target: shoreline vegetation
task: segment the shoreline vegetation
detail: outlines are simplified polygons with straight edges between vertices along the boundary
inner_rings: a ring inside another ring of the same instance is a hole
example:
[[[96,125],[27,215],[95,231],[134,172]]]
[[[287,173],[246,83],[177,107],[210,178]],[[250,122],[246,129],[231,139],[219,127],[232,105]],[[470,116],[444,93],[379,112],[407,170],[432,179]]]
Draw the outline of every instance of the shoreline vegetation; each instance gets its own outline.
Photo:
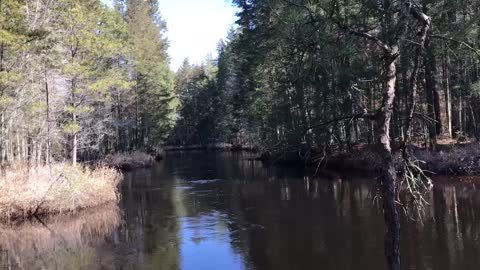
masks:
[[[66,213],[72,213],[82,210],[92,208],[111,203],[118,203],[120,197],[118,186],[123,178],[123,171],[148,167],[153,165],[155,161],[154,156],[143,152],[136,151],[129,153],[119,153],[108,155],[94,166],[89,166],[81,164],[73,165],[69,163],[57,163],[50,166],[44,164],[40,165],[15,164],[4,168],[0,178],[0,222],[6,222],[27,219],[40,216],[47,216]]]
[[[368,174],[375,174],[382,169],[382,164],[378,152],[373,145],[360,145],[348,151],[339,151],[334,153],[326,154],[318,149],[298,150],[268,150],[262,151],[256,159],[265,163],[287,166],[292,165],[314,167],[321,169],[334,169],[346,170]],[[480,174],[480,144],[476,143],[468,143],[464,144],[459,144],[439,145],[434,149],[426,149],[421,147],[411,146],[408,148],[413,161],[418,166],[428,175],[447,176],[472,176]],[[404,165],[401,151],[394,151],[393,156],[393,163],[397,172],[402,172],[404,169]]]
[[[103,165],[125,171],[133,170],[152,166],[155,160],[163,159],[163,152],[158,152],[159,154],[152,155],[147,153],[138,151],[135,151],[130,153],[118,153],[107,155],[101,162]]]
[[[211,143],[209,144],[203,144],[181,145],[165,145],[162,149],[167,152],[180,151],[191,151],[195,150],[216,151],[243,151],[256,152],[260,151],[260,147],[253,145],[229,144],[231,143]]]
[[[103,166],[92,169],[82,165],[73,165],[64,163],[50,166],[40,165],[32,167],[19,165],[15,165],[5,169],[0,179],[0,220],[5,221],[20,220],[40,216],[73,212],[102,205],[113,202],[118,203],[120,196],[117,187],[122,178],[122,174],[116,169]]]
[[[217,57],[209,57],[201,64],[190,63],[187,58],[175,72],[170,68],[166,22],[162,16],[158,0],[119,0],[111,7],[97,0],[54,0],[50,1],[2,0],[0,4],[0,167],[2,171],[0,214],[10,217],[71,211],[116,198],[117,169],[133,169],[152,164],[155,157],[133,153],[110,155],[104,162],[115,169],[103,167],[92,169],[76,163],[100,160],[110,153],[122,153],[137,149],[154,152],[161,145],[191,144],[176,150],[249,150],[241,146],[209,142],[225,142],[276,147],[267,149],[252,147],[266,161],[301,162],[308,165],[341,166],[374,171],[381,186],[377,193],[382,197],[385,226],[385,253],[389,269],[400,270],[400,219],[397,196],[401,191],[409,191],[415,206],[424,206],[423,193],[432,187],[426,173],[480,175],[480,147],[476,144],[439,147],[439,140],[480,139],[480,64],[478,15],[472,12],[480,9],[480,1],[341,1],[283,1],[235,0],[237,24],[217,46]],[[40,164],[52,164],[52,160],[70,160],[72,165],[57,164],[51,168]],[[28,168],[10,164],[30,164]],[[404,169],[402,177],[395,174]]]
[[[256,154],[253,159],[272,165],[287,166],[298,166],[315,167],[321,169],[336,169],[347,170],[369,174],[373,174],[379,171],[382,165],[374,145],[360,145],[352,146],[350,150],[338,151],[327,154],[317,148],[309,148],[295,147],[291,149],[282,148],[274,149],[263,148],[258,146],[249,146],[237,145],[226,143],[214,143],[216,144],[196,145],[170,145],[162,147],[165,152],[190,151],[206,151],[231,152],[244,151]],[[424,170],[428,175],[449,176],[471,176],[480,174],[480,143],[467,141],[462,143],[453,140],[446,143],[439,143],[435,149],[426,149],[422,147],[414,146],[410,146],[409,150],[418,166]],[[394,160],[395,168],[399,171],[403,170],[403,165],[400,151],[394,154]]]
[[[159,13],[157,1],[137,0],[119,1],[113,8],[97,0],[31,1],[5,0],[0,2],[0,205],[0,224],[3,220],[20,219],[70,212],[118,201],[118,184],[121,179],[121,170],[133,169],[152,165],[154,160],[162,157],[159,147],[166,139],[175,123],[179,101],[175,89],[175,73],[169,68],[168,43],[165,34],[167,25]],[[138,148],[148,153],[128,152]]]

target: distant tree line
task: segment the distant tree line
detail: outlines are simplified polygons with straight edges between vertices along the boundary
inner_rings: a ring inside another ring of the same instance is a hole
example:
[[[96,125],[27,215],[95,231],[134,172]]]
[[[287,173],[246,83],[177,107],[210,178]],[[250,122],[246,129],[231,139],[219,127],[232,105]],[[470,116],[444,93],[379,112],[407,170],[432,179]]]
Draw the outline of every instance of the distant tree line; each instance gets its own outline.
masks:
[[[166,27],[159,14],[157,0],[115,0],[113,9],[104,5],[98,0],[0,0],[0,156],[2,164],[21,162],[39,163],[54,160],[59,161],[69,159],[73,162],[101,157],[109,153],[142,149],[148,150],[162,143],[175,120],[174,114],[177,103],[173,93],[174,77],[168,66],[169,62],[167,51],[168,44],[164,34]]]

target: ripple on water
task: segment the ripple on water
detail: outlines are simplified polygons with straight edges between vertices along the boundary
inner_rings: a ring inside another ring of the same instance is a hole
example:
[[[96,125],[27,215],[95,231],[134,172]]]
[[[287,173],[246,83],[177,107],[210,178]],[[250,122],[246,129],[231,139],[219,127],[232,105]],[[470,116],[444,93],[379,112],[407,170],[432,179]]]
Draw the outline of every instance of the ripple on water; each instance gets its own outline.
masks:
[[[216,183],[220,181],[222,181],[222,179],[205,179],[201,180],[193,180],[189,181],[189,183],[194,184],[199,184],[199,185],[203,184]]]

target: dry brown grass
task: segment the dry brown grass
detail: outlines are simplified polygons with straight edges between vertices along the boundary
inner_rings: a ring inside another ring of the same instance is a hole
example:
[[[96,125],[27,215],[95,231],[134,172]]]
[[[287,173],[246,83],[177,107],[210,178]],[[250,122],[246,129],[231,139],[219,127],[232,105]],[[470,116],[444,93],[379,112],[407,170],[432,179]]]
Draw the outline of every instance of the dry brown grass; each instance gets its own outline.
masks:
[[[51,173],[47,166],[30,167],[18,165],[7,168],[0,177],[0,220],[9,220],[26,218],[35,214],[40,215],[68,212],[118,201],[119,195],[117,187],[122,175],[115,169],[104,167],[93,169],[81,166],[75,166],[64,164],[57,164],[52,166]]]
[[[117,153],[108,155],[103,161],[104,164],[110,167],[113,167],[124,170],[129,170],[148,167],[154,163],[154,157],[148,154],[143,152],[136,151],[129,153]]]

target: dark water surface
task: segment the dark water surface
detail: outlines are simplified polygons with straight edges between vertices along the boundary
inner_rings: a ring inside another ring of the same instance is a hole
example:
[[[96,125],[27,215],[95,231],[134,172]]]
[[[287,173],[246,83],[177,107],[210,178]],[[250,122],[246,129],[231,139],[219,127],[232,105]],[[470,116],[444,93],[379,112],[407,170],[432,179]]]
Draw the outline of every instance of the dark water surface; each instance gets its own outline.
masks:
[[[178,153],[169,155],[167,159],[151,169],[128,173],[122,186],[123,198],[119,209],[114,207],[87,212],[75,217],[50,220],[44,224],[26,224],[16,228],[0,227],[0,268],[51,269],[204,269],[210,270],[239,269],[386,269],[383,253],[383,240],[384,226],[381,210],[374,204],[372,179],[349,177],[317,178],[306,172],[290,168],[265,168],[259,163],[248,161],[247,155],[233,154]],[[480,192],[474,184],[437,182],[432,192],[423,223],[402,218],[402,269],[480,269]]]

